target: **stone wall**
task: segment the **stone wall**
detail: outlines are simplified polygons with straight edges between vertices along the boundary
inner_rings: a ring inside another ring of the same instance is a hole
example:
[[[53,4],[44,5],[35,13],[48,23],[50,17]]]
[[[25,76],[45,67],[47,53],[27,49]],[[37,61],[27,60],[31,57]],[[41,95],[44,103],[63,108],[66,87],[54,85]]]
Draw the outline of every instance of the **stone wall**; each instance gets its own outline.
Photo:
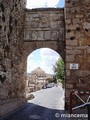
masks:
[[[24,35],[24,39],[25,41],[29,40],[30,41],[37,40],[41,41],[39,40],[52,40],[56,41],[54,40],[58,41],[56,40],[60,41],[59,40],[63,41],[64,39],[64,9],[48,8],[45,9],[44,7],[43,9],[39,9],[27,10],[26,8],[25,20]]]
[[[62,8],[59,9],[55,8],[39,8],[37,9],[30,9],[32,10],[25,9],[25,16],[24,33],[24,39],[25,45],[24,43],[25,49],[25,57],[26,57],[32,52],[37,49],[42,48],[50,48],[54,50],[60,54],[63,59],[65,59],[65,26],[64,9]]]
[[[88,0],[66,0],[65,9],[65,17],[66,29],[66,102],[69,102],[69,96],[71,91],[76,91],[74,90],[82,91],[86,91],[90,90],[90,1]],[[75,70],[71,69],[70,68],[70,63],[77,63],[79,66],[79,68]]]
[[[16,102],[19,99],[23,104],[24,96],[26,96],[24,94],[25,93],[24,91],[25,91],[25,81],[23,80],[23,77],[25,73],[24,73],[25,72],[25,64],[24,64],[25,61],[22,59],[22,54],[23,54],[23,46],[22,45],[23,45],[23,36],[24,36],[24,31],[23,31],[23,23],[24,23],[24,11],[23,10],[24,7],[25,7],[25,3],[23,2],[23,0],[15,0],[13,1],[13,0],[0,0],[0,116],[3,115],[5,113],[9,112],[11,110],[15,109],[15,106],[17,107],[18,106],[20,105],[20,102],[19,102],[19,105],[18,102]],[[7,106],[8,106],[8,110],[5,110],[5,106],[7,108]],[[14,102],[13,103],[11,101],[15,101],[15,105],[14,105]],[[4,105],[4,109],[3,109],[3,105]],[[13,109],[11,109],[11,106]],[[17,106],[16,103],[18,104]],[[7,105],[9,103],[9,105]],[[14,105],[14,107],[12,107]],[[10,103],[9,102],[10,101]]]

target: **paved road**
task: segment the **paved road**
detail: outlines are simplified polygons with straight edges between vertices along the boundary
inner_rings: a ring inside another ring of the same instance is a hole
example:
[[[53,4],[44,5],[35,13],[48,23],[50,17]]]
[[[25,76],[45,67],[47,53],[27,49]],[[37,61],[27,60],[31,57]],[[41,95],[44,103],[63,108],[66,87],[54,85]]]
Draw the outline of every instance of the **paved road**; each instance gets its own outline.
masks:
[[[45,89],[32,93],[35,97],[35,99],[28,101],[31,103],[45,107],[53,109],[62,110],[64,110],[64,89],[63,91],[62,87],[54,87],[46,89]]]
[[[62,114],[64,113],[64,104],[63,100],[64,94],[64,90],[62,88],[58,87],[52,87],[54,88],[50,88],[39,91],[35,94],[34,92],[35,98],[32,100],[28,101],[28,102],[24,107],[13,114],[9,116],[6,118],[3,119],[6,120],[66,120],[66,118],[62,118],[61,115]]]

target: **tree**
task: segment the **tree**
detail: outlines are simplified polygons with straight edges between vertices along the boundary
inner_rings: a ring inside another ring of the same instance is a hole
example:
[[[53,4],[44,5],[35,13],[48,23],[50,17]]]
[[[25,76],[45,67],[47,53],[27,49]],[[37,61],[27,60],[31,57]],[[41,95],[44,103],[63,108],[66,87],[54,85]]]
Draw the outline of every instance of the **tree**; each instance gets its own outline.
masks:
[[[53,78],[51,82],[57,83],[56,75],[54,73]]]
[[[56,78],[61,80],[63,83],[64,79],[64,63],[63,59],[61,59],[59,58],[55,64],[54,69],[55,74]]]

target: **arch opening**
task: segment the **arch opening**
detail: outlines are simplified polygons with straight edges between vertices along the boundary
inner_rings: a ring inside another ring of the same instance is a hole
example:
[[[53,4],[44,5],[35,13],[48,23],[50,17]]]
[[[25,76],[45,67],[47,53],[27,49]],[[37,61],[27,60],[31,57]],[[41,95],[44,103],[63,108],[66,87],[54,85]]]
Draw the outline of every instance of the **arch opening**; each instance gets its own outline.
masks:
[[[61,79],[58,79],[56,76],[56,72],[55,74],[54,68],[58,59],[59,59],[63,60],[62,59],[60,55],[60,54],[53,50],[49,48],[41,48],[34,50],[27,58],[27,94],[33,94],[35,98],[36,93],[37,94],[40,93],[41,90],[41,96],[39,96],[39,97],[43,96],[44,92],[46,95],[45,91],[50,91],[50,90],[54,91],[55,89],[56,99],[57,99],[58,90],[61,90],[61,94],[62,98],[64,97],[64,90],[62,86]],[[38,95],[35,99],[34,97],[34,101],[32,100],[28,101],[31,103],[38,104],[38,102],[40,103],[40,107],[41,105],[45,107],[52,108],[52,107],[47,105],[46,107],[44,103],[44,102],[38,101]],[[63,104],[60,106],[63,106],[58,108],[61,110],[65,109],[64,108],[64,104],[65,104],[63,99],[62,99],[62,103],[59,102],[61,101],[59,101],[58,105],[59,107],[59,104]],[[43,97],[42,99],[44,99]],[[50,85],[52,86],[49,86]],[[49,95],[49,92],[48,93]],[[57,107],[56,108],[57,110]]]

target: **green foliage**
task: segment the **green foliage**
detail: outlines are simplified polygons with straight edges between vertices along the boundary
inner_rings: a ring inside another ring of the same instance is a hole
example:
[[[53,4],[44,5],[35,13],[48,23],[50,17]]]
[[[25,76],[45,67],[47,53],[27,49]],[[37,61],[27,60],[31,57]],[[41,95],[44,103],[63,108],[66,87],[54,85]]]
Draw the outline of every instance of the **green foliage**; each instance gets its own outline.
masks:
[[[61,59],[59,58],[56,63],[54,67],[54,71],[57,79],[65,80],[64,79],[64,63],[63,59]]]
[[[51,82],[57,83],[56,75],[53,75],[53,78]]]
[[[50,83],[53,81],[53,80],[54,79],[50,78],[45,79]]]

